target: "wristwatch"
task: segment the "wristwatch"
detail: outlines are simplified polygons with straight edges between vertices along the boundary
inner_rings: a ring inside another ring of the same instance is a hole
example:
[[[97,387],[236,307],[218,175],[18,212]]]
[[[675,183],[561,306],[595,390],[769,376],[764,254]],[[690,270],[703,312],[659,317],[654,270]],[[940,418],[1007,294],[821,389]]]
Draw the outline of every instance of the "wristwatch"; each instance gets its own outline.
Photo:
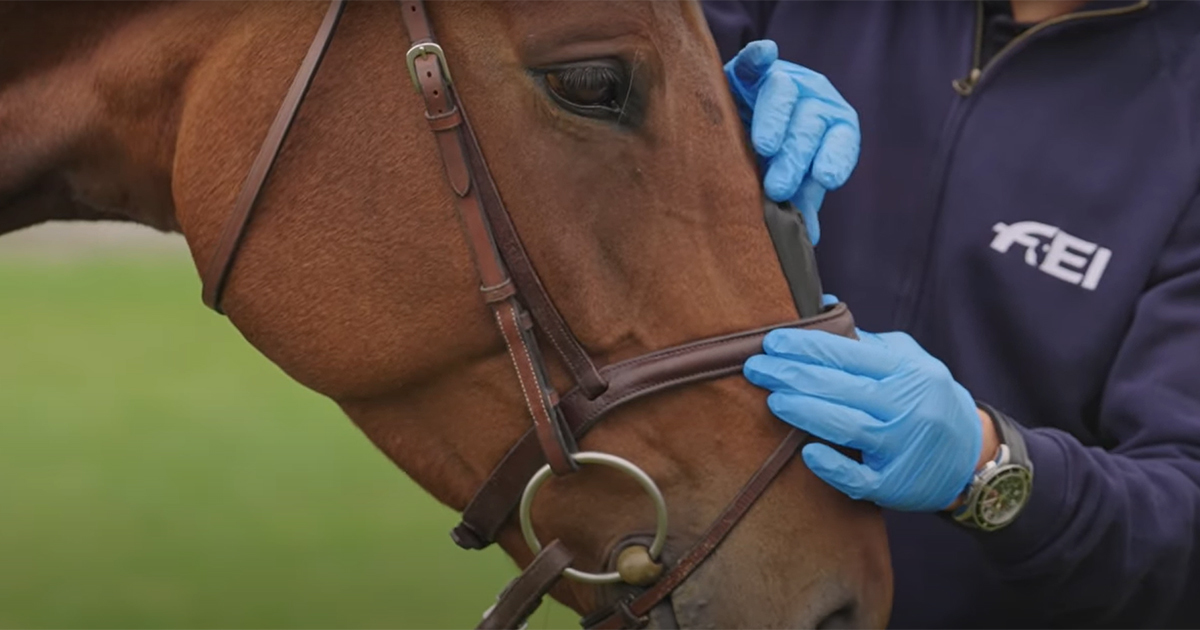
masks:
[[[1013,420],[985,403],[977,401],[977,405],[989,416],[995,425],[1001,443],[996,458],[976,473],[964,492],[965,498],[961,506],[954,511],[952,516],[955,521],[966,526],[985,531],[993,531],[1003,528],[1015,520],[1028,502],[1032,491],[1033,469],[1024,441]]]

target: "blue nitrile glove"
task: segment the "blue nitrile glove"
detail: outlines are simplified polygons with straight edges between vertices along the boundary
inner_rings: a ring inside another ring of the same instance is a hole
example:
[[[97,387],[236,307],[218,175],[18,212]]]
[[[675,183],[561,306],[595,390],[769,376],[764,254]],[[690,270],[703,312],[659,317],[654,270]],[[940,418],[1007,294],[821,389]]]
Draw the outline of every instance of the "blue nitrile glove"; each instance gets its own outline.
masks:
[[[724,68],[741,117],[748,127],[755,152],[765,159],[767,167],[763,182],[766,195],[776,203],[791,200],[802,214],[814,245],[819,241],[820,232],[817,214],[826,192],[844,184],[857,163],[860,147],[860,133],[858,117],[855,111],[823,75],[793,63],[778,59],[778,47],[771,39],[748,43]]]
[[[762,345],[766,354],[753,356],[744,364],[744,374],[752,383],[772,391],[767,400],[770,410],[783,421],[832,443],[863,452],[861,464],[823,443],[810,443],[801,450],[804,461],[816,475],[852,498],[869,500],[885,508],[907,511],[937,511],[950,507],[971,480],[983,445],[982,427],[973,398],[951,375],[948,369],[904,333],[873,334],[859,331],[860,341],[820,331],[781,328],[767,334]]]

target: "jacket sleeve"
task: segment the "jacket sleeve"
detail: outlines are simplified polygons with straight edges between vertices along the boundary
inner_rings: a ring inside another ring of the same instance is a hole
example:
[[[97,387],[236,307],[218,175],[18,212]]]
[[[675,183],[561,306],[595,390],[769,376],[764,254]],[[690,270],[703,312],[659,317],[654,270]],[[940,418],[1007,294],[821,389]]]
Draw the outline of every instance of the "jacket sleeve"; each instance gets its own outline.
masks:
[[[1067,433],[1051,428],[1021,428],[1034,468],[1034,490],[1024,513],[1005,530],[976,534],[1003,577],[1034,598],[1055,623],[1073,625],[1200,627],[1200,200],[1184,213],[1163,249],[1149,283],[1141,296],[1099,402],[1097,414],[1098,435],[1107,448],[1086,447]]]
[[[775,1],[721,0],[703,0],[701,4],[709,27],[719,50],[722,63],[728,62],[748,43],[762,38],[766,31],[769,18],[774,9]]]

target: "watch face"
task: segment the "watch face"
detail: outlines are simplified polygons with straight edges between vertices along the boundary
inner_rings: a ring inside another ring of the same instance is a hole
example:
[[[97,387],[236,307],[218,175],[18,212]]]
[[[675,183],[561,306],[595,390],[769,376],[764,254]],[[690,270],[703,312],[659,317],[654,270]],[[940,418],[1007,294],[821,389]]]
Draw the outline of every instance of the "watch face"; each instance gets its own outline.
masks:
[[[999,470],[989,479],[979,495],[975,508],[976,519],[979,526],[985,529],[996,529],[1007,524],[1016,517],[1027,501],[1031,490],[1031,474],[1027,469],[1014,465],[1008,465]]]

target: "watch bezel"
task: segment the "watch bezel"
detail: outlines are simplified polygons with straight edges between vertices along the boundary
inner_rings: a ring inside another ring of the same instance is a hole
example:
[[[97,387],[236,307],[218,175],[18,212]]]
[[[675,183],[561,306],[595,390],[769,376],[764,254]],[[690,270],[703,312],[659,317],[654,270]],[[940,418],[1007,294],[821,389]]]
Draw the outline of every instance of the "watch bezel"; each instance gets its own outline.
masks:
[[[973,525],[982,531],[995,531],[1012,523],[1023,511],[1029,500],[1032,490],[1032,473],[1029,469],[1015,462],[1007,462],[1002,464],[991,464],[981,471],[979,483],[973,484],[971,495],[968,499],[970,507],[969,516]],[[984,496],[1002,482],[1006,482],[1017,477],[1023,484],[1023,495],[1019,505],[1002,520],[989,520],[985,515],[985,511],[980,509],[980,502]]]
[[[1031,468],[1014,459],[1012,451],[1006,443],[1000,443],[996,457],[974,474],[962,504],[953,514],[954,521],[984,531],[995,531],[1009,525],[1022,513],[1030,498],[1032,491],[1033,473]],[[1005,519],[1001,521],[987,520],[979,508],[979,503],[982,497],[1000,481],[1015,476],[1021,477],[1024,483],[1024,495],[1020,505]]]

